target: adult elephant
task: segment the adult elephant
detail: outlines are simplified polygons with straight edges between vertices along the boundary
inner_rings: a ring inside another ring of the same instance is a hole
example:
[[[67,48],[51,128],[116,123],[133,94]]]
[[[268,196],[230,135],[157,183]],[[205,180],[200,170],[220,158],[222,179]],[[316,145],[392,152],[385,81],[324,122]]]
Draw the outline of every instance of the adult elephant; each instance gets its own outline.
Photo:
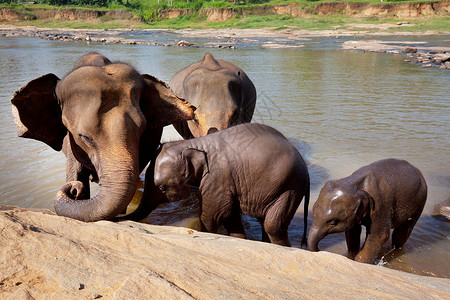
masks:
[[[188,101],[197,108],[195,119],[174,124],[174,126],[181,136],[186,139],[204,136],[209,133],[221,130],[238,124],[251,122],[256,103],[256,90],[252,82],[248,77],[243,70],[228,62],[221,60],[217,60],[208,52],[201,61],[193,64],[178,72],[170,81],[169,85],[178,96]]]
[[[132,199],[136,189],[140,173],[154,155],[161,138],[163,126],[173,123],[193,118],[195,109],[185,101],[174,95],[166,84],[152,76],[140,74],[128,64],[112,63],[100,54],[90,53],[80,59],[74,70],[61,80],[55,74],[48,74],[31,81],[14,94],[11,100],[19,136],[43,141],[55,150],[64,152],[67,158],[66,173],[66,183],[58,193],[54,203],[57,214],[85,221],[92,221],[112,219],[123,211]],[[98,194],[90,198],[89,180],[98,182],[100,189]],[[140,219],[146,216],[135,213],[132,219]]]

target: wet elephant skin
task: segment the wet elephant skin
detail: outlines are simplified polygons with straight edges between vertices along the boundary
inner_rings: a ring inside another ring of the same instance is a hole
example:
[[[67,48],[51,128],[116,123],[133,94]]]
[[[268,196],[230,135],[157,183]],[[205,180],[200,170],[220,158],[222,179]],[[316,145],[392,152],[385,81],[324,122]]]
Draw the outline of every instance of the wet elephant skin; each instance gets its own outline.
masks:
[[[200,137],[239,124],[251,122],[256,103],[256,90],[252,82],[243,70],[227,61],[217,60],[209,53],[206,53],[202,61],[194,63],[180,71],[170,80],[169,85],[178,96],[188,101],[197,108],[194,120],[185,121],[174,124],[174,126],[183,138],[187,139],[195,137]]]
[[[139,174],[154,155],[160,140],[163,126],[176,122],[193,118],[194,108],[185,101],[175,96],[165,83],[150,75],[141,75],[128,64],[114,63],[99,53],[89,53],[80,59],[73,70],[61,80],[55,74],[48,74],[32,80],[13,95],[11,102],[19,136],[35,139],[44,142],[57,151],[63,150],[67,158],[66,171],[66,183],[57,194],[55,201],[55,210],[60,215],[86,221],[93,221],[111,219],[121,213],[132,199],[138,183]],[[101,190],[94,197],[90,198],[89,180],[98,182]],[[129,218],[137,219],[146,217],[137,213]]]
[[[361,168],[348,177],[333,181],[327,182],[321,190],[318,199],[313,207],[313,222],[308,235],[308,248],[313,251],[318,251],[318,243],[328,234],[340,232],[345,232],[349,258],[354,259],[359,262],[372,263],[390,236],[390,230],[394,229],[392,235],[392,247],[401,248],[407,240],[422,212],[427,198],[427,186],[424,178],[419,170],[404,160],[385,159]],[[366,240],[360,250],[361,225],[366,227]]]
[[[240,214],[256,217],[261,223],[263,230],[263,240],[282,245],[289,246],[288,227],[301,201],[305,196],[304,209],[305,219],[303,241],[306,242],[306,226],[310,189],[309,174],[305,162],[294,146],[278,131],[266,125],[252,123],[239,125],[199,138],[167,143],[163,145],[161,150],[155,161],[154,174],[154,183],[169,201],[176,201],[192,196],[199,197],[201,204],[201,214],[200,218],[203,230],[215,233],[220,225],[224,225],[230,235],[242,238],[246,237],[242,224]],[[150,177],[146,177],[146,184],[153,184]],[[143,196],[156,199],[150,195],[146,195],[146,188]]]

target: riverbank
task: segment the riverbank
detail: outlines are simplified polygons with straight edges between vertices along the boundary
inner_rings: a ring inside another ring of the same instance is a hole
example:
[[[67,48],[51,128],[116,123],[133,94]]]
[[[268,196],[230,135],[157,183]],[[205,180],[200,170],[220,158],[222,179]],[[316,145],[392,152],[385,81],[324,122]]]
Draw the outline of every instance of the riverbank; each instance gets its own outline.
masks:
[[[303,2],[276,4],[252,5],[235,5],[231,7],[208,7],[197,9],[183,9],[161,6],[165,8],[142,9],[137,11],[126,7],[119,9],[56,6],[27,4],[0,7],[0,24],[14,24],[19,26],[58,27],[111,29],[116,28],[152,29],[168,28],[175,29],[192,28],[199,29],[212,28],[216,29],[225,28],[261,28],[268,27],[280,29],[287,27],[302,30],[333,30],[339,28],[345,29],[349,23],[379,24],[386,23],[395,24],[399,22],[404,24],[408,23],[412,25],[407,31],[443,30],[447,32],[449,25],[450,1],[442,1],[407,2],[395,3],[341,2]],[[397,28],[390,28],[392,32]]]
[[[357,263],[342,256],[327,252],[313,253],[305,250],[199,232],[192,229],[150,225],[128,221],[119,223],[105,221],[86,223],[56,215],[49,211],[35,211],[14,207],[0,207],[0,256],[3,262],[0,266],[0,298],[13,299],[42,299],[47,298],[70,299],[155,299],[159,298],[184,299],[297,299],[301,298],[312,299],[359,299],[363,298],[386,299],[448,299],[450,295],[450,279],[419,276],[372,265]]]
[[[345,29],[339,28],[332,30],[298,30],[290,28],[279,30],[273,30],[273,28],[249,29],[239,29],[235,28],[223,29],[183,29],[179,30],[165,29],[146,29],[137,31],[133,29],[116,29],[112,30],[98,29],[42,28],[30,26],[0,25],[0,37],[10,38],[15,37],[34,37],[43,39],[70,42],[138,45],[159,46],[196,47],[231,49],[237,49],[246,47],[250,44],[257,47],[274,49],[281,48],[303,48],[302,41],[317,37],[330,37],[338,39],[344,37],[364,37],[364,40],[342,41],[342,49],[375,52],[380,52],[405,55],[405,61],[419,64],[424,67],[438,67],[442,69],[450,69],[450,47],[438,47],[421,42],[398,42],[394,40],[382,41],[383,38],[395,36],[428,36],[439,35],[450,36],[450,30],[446,32],[438,31],[410,32],[388,31],[393,27],[411,27],[408,22],[401,22],[396,24],[349,24]],[[164,43],[157,39],[147,38],[143,39],[130,38],[135,32],[145,33],[149,36],[171,35]],[[196,44],[197,39],[210,40],[208,43]],[[258,40],[264,38],[264,41]]]

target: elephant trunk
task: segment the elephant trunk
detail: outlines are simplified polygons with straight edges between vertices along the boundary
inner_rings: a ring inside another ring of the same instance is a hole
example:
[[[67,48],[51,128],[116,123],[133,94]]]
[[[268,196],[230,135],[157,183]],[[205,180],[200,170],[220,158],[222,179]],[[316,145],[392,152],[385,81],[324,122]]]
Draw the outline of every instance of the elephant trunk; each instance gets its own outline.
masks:
[[[76,200],[77,196],[81,194],[82,189],[84,188],[82,183],[77,181],[72,181],[65,184],[57,194],[55,201],[55,210],[58,215],[69,217],[83,221],[89,222],[112,219],[126,209],[133,197],[137,187],[139,176],[139,168],[137,159],[131,159],[131,157],[138,157],[138,153],[136,156],[124,155],[129,158],[121,157],[118,159],[106,159],[101,163],[97,171],[99,175],[99,183],[100,189],[97,195],[89,199]]]
[[[316,226],[312,226],[309,231],[307,243],[308,247],[309,250],[315,252],[319,251],[318,245],[319,243],[327,234],[326,232],[322,231],[317,227]]]

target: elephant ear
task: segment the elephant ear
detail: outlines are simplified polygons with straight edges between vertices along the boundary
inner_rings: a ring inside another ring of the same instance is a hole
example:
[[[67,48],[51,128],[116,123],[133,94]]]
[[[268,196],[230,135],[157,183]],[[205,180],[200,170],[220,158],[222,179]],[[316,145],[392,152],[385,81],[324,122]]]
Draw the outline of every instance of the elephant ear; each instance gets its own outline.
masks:
[[[356,220],[358,224],[361,224],[362,220],[370,213],[370,211],[374,209],[374,201],[370,194],[363,190],[358,190],[356,193],[356,198],[358,202],[357,207],[355,212]]]
[[[142,111],[147,119],[147,127],[158,128],[171,124],[182,121],[190,120],[194,118],[194,112],[196,108],[187,102],[187,101],[177,97],[171,90],[167,84],[160,80],[150,75],[145,74],[143,75],[144,85],[143,95],[140,102],[140,107]]]
[[[188,148],[182,151],[182,156],[184,160],[186,165],[185,172],[185,178],[193,178],[194,180],[203,178],[205,175],[209,173],[209,166],[206,152],[205,151],[193,148]]]
[[[29,82],[15,93],[11,99],[12,111],[17,128],[19,137],[36,139],[45,143],[55,150],[60,151],[62,147],[63,140],[67,132],[67,128],[63,125],[61,117],[61,109],[55,95],[55,87],[59,80],[57,76],[53,74],[47,74]]]

